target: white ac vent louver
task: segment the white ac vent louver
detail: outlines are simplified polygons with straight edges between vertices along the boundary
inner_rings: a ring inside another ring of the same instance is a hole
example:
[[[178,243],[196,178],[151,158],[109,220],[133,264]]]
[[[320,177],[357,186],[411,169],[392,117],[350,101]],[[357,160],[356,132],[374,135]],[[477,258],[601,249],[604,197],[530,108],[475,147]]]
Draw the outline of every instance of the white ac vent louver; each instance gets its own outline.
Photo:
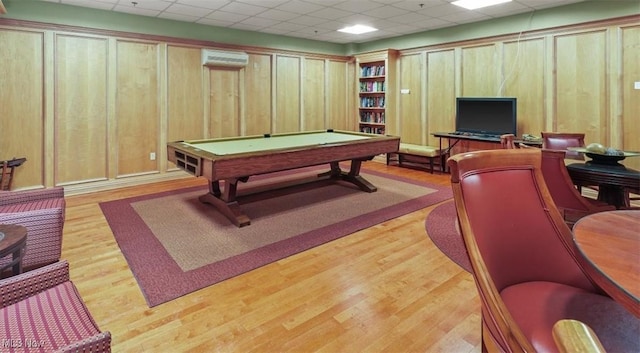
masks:
[[[236,67],[243,67],[247,65],[249,57],[247,53],[241,52],[222,51],[216,50],[212,50],[202,49],[202,64],[205,66],[213,66]]]

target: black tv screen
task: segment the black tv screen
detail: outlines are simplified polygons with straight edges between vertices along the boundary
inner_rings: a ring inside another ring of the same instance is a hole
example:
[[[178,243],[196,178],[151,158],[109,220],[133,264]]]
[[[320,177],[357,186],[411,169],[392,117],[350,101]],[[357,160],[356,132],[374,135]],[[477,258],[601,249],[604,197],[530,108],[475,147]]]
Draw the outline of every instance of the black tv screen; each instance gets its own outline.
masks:
[[[456,131],[479,134],[492,135],[513,134],[517,136],[517,99],[513,97],[458,97],[456,100]]]

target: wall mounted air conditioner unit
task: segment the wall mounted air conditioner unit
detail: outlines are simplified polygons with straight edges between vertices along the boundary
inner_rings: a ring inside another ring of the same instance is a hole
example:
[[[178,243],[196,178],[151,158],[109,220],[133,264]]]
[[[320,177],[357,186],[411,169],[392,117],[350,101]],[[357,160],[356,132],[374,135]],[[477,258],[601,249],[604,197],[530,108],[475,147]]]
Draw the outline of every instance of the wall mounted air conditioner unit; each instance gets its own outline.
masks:
[[[243,67],[247,65],[249,57],[247,53],[241,52],[224,51],[203,49],[202,52],[202,64],[205,66],[213,66],[236,67]]]

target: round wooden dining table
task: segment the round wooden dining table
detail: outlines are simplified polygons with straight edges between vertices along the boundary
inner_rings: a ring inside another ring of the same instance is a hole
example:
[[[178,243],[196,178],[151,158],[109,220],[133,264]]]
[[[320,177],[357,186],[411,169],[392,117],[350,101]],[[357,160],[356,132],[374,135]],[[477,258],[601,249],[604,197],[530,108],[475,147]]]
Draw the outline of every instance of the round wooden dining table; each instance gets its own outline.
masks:
[[[574,241],[581,255],[579,259],[585,269],[597,284],[608,294],[636,316],[640,318],[640,210],[618,210],[595,213],[581,218],[573,227]]]

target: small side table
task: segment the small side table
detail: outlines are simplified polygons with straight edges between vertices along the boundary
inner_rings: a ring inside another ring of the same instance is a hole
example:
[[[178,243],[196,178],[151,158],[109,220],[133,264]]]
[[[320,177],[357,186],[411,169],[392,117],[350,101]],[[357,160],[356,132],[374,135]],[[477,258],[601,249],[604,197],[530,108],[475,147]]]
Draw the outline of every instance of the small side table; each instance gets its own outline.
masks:
[[[22,261],[26,248],[27,231],[26,227],[18,225],[0,224],[0,259],[12,254],[12,261],[7,264],[0,267],[0,277],[7,268],[12,267],[12,275],[16,275],[22,273]]]

